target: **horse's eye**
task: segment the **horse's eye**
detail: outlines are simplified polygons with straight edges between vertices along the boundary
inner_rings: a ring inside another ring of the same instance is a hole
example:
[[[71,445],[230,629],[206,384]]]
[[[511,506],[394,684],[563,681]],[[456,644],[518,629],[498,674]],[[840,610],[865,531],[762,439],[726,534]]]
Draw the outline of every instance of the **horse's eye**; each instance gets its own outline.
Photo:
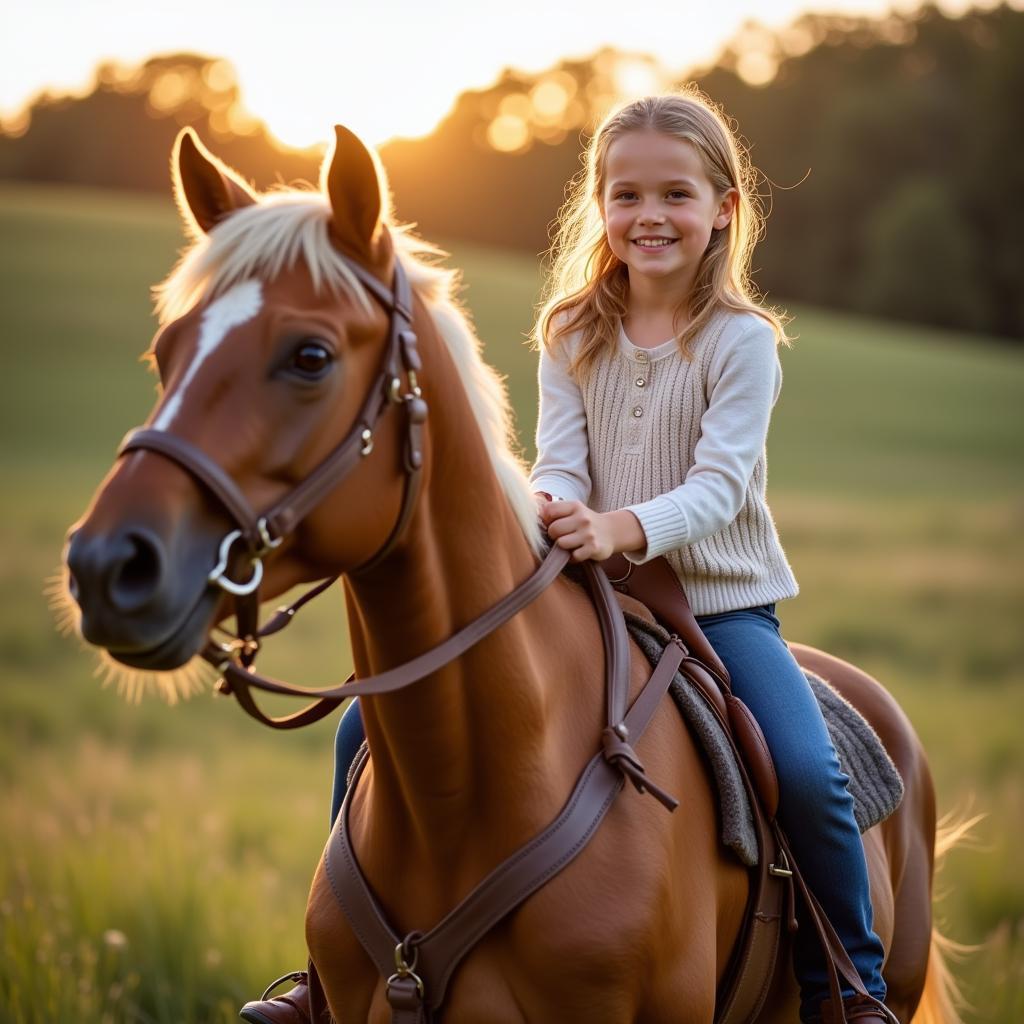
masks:
[[[317,377],[324,373],[331,363],[333,358],[331,350],[323,343],[315,340],[306,340],[294,351],[291,361],[291,367],[302,375],[310,377]]]

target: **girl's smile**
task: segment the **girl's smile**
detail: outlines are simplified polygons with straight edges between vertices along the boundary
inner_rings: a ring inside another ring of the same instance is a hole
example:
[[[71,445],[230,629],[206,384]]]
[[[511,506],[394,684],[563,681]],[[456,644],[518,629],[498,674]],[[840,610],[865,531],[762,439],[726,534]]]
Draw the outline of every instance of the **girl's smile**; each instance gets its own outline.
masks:
[[[643,236],[631,240],[633,244],[642,250],[649,251],[657,251],[666,249],[679,240],[660,236]]]
[[[700,154],[691,143],[655,130],[629,131],[610,143],[605,160],[602,210],[608,242],[613,253],[629,268],[631,286],[657,282],[685,295],[690,290],[713,230],[727,227],[737,200],[734,189],[719,197],[708,177]]]

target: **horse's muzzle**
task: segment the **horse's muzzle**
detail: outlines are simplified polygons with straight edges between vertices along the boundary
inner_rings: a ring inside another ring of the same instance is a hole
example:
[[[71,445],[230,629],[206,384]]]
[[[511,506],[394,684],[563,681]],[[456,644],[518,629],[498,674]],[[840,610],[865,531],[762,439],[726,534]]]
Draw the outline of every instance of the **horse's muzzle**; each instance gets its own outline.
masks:
[[[206,569],[210,556],[206,550],[171,554],[160,535],[143,525],[124,525],[109,533],[90,534],[84,527],[71,532],[66,551],[69,591],[81,610],[80,630],[84,640],[95,646],[105,648],[114,658],[132,667],[168,671],[185,663],[200,649],[220,595],[206,584]]]

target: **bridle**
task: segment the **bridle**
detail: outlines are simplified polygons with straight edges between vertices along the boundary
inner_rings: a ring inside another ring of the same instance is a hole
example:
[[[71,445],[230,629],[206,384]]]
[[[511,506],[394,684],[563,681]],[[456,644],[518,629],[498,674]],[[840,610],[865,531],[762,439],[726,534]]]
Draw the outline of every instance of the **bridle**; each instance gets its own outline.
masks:
[[[295,686],[259,675],[253,667],[263,639],[286,627],[300,608],[326,590],[338,577],[323,580],[289,607],[280,610],[261,628],[259,624],[259,590],[263,575],[263,559],[293,533],[303,519],[373,451],[375,428],[390,408],[405,412],[404,475],[402,504],[392,530],[381,547],[349,575],[363,574],[381,562],[400,540],[412,516],[422,483],[424,433],[428,410],[417,379],[422,367],[413,325],[412,291],[406,272],[397,259],[390,289],[361,265],[339,254],[366,290],[380,303],[390,320],[380,368],[350,433],[313,471],[270,509],[257,514],[237,484],[213,459],[195,445],[168,431],[142,428],[131,431],[122,442],[117,456],[143,450],[155,452],[173,461],[207,489],[236,523],[220,542],[216,564],[208,575],[208,583],[223,590],[233,602],[237,629],[227,642],[210,637],[199,655],[220,673],[219,691],[233,695],[251,716],[274,728],[293,729],[319,720],[349,697],[396,691],[443,667],[525,607],[555,579],[568,560],[568,552],[554,545],[542,565],[511,593],[446,641],[410,662],[382,674],[354,681],[353,675],[342,686],[316,690]],[[260,711],[249,688],[314,698],[313,703],[291,715],[273,718]],[[233,554],[252,565],[249,578],[239,582],[228,575]]]
[[[412,293],[408,278],[399,260],[395,261],[393,285],[390,289],[358,263],[341,256],[364,288],[382,305],[390,320],[381,364],[354,425],[342,442],[305,478],[271,508],[258,514],[232,478],[207,453],[169,431],[141,428],[130,431],[119,446],[118,457],[139,450],[154,451],[176,463],[213,494],[237,525],[220,540],[217,562],[207,580],[234,600],[239,635],[229,644],[215,644],[216,654],[208,648],[202,654],[218,668],[236,656],[245,668],[250,668],[259,650],[261,633],[258,628],[259,589],[263,578],[263,558],[281,544],[333,489],[342,483],[362,460],[374,452],[374,436],[378,423],[391,407],[405,411],[404,481],[402,503],[395,524],[383,545],[351,573],[363,573],[382,561],[400,540],[412,515],[422,483],[424,427],[428,410],[417,379],[422,366],[412,325]],[[244,560],[252,567],[249,579],[238,581],[229,576],[229,565],[240,547],[244,550]],[[288,612],[288,621],[300,606],[319,594],[339,577],[334,577],[320,584]],[[262,635],[278,631],[284,623],[274,622]]]

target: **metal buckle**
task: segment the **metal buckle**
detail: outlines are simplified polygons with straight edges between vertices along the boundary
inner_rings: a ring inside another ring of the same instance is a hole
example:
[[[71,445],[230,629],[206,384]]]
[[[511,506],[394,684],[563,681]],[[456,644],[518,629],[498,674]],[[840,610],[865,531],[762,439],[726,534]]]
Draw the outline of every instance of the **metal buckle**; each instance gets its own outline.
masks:
[[[408,401],[411,397],[422,398],[422,391],[418,383],[415,370],[407,370],[406,373],[408,380],[410,392],[404,395],[401,392],[401,380],[397,377],[390,378],[388,389],[388,400],[394,404],[400,405]]]
[[[230,579],[226,574],[228,560],[231,548],[237,539],[242,539],[242,530],[234,530],[225,536],[221,542],[217,564],[208,575],[208,582],[217,585],[227,592],[237,596],[243,596],[253,593],[260,585],[263,575],[263,567],[261,559],[258,555],[252,559],[253,569],[252,577],[246,583],[238,583]]]
[[[284,537],[272,538],[269,532],[267,520],[264,516],[257,521],[257,529],[261,542],[261,546],[256,556],[260,557],[277,548],[283,543]]]
[[[425,989],[421,978],[414,972],[418,959],[418,947],[412,945],[412,954],[411,963],[407,963],[405,959],[405,940],[396,945],[394,955],[396,970],[386,981],[386,992],[397,979],[411,978],[415,982],[418,994],[421,1000],[425,998]]]
[[[793,872],[789,866],[788,858],[784,850],[780,848],[779,851],[781,865],[770,864],[768,870],[770,874],[780,877],[793,877]]]

